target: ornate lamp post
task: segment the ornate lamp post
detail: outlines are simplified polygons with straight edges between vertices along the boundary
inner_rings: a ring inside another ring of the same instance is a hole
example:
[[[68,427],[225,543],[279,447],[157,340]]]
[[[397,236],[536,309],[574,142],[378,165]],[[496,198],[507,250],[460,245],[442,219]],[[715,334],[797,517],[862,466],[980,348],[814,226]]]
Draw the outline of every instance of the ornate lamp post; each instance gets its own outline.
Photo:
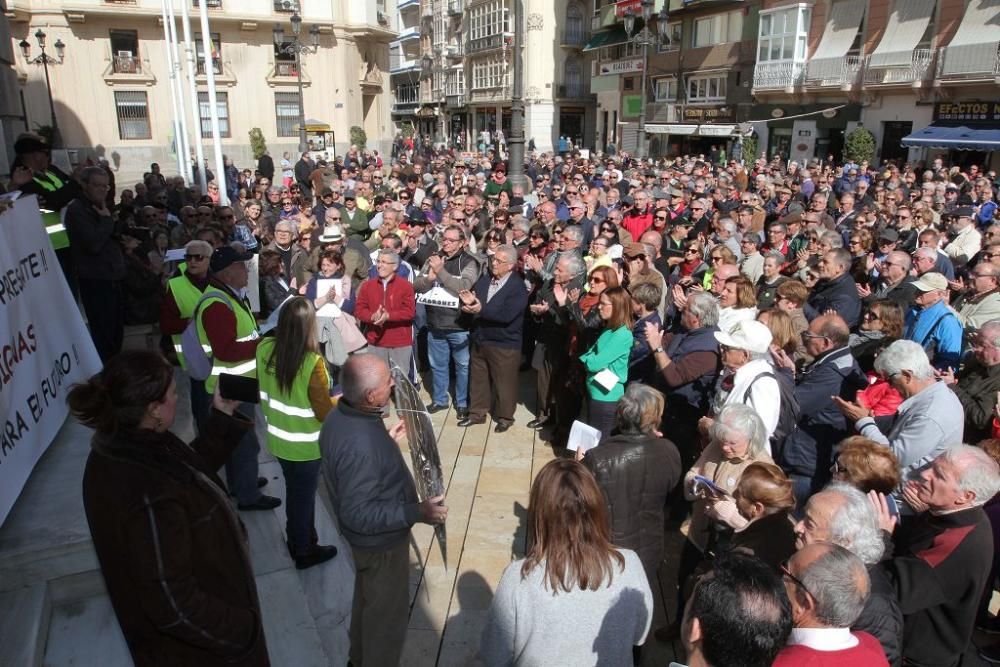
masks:
[[[656,29],[655,34],[650,28],[653,5],[653,0],[642,0],[641,5],[642,29],[636,33],[635,29],[637,16],[630,6],[626,11],[624,17],[624,24],[626,32],[633,43],[642,47],[641,104],[638,134],[638,144],[637,151],[639,159],[644,159],[646,155],[646,140],[645,131],[646,109],[646,86],[648,63],[648,50],[650,46],[657,45],[661,43],[669,43],[669,14],[665,8],[656,15]]]
[[[47,35],[40,27],[34,34],[41,52],[39,56],[32,59],[30,54],[31,46],[27,40],[21,40],[19,44],[23,57],[30,63],[43,65],[51,118],[52,135],[51,139],[52,147],[59,146],[59,135],[57,117],[55,111],[48,66],[64,62],[65,45],[58,37],[54,45],[58,57],[54,58],[46,52]]]
[[[318,51],[320,39],[320,29],[316,24],[309,28],[310,44],[303,43],[300,39],[302,24],[302,19],[297,12],[291,16],[292,36],[291,41],[286,42],[283,26],[278,25],[273,28],[273,39],[279,53],[287,55],[294,55],[299,99],[299,154],[308,150],[308,144],[306,138],[304,99],[301,66],[301,55],[314,54]]]

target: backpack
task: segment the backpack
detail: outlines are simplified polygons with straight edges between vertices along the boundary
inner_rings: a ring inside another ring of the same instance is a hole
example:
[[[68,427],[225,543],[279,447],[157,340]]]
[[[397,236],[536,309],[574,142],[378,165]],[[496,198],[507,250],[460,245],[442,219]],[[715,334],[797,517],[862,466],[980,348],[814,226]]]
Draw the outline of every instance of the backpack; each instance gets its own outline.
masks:
[[[198,334],[197,323],[202,305],[206,300],[217,296],[217,292],[208,292],[203,295],[196,305],[193,314],[181,336],[181,347],[187,366],[188,375],[195,380],[204,381],[210,376],[213,365],[213,359],[209,351],[205,351]],[[223,299],[222,301],[227,307],[232,308],[228,301]]]
[[[749,384],[743,398],[743,404],[752,406],[751,392],[754,382],[763,377],[770,377],[775,379],[778,384],[780,396],[779,418],[774,432],[770,438],[771,451],[772,457],[776,459],[783,446],[785,440],[796,428],[800,414],[800,408],[794,390],[794,381],[785,373],[775,373],[768,370],[757,375]]]

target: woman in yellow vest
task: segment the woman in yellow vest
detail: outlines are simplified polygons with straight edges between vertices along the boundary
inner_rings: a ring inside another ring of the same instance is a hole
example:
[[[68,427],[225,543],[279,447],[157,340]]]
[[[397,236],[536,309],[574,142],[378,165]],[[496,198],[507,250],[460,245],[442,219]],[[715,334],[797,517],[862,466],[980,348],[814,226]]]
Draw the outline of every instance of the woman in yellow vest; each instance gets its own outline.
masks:
[[[329,378],[325,363],[319,352],[313,305],[305,297],[296,297],[283,304],[274,336],[262,340],[256,349],[257,375],[260,387],[261,406],[267,422],[267,447],[280,463],[286,483],[286,529],[288,549],[298,569],[304,569],[331,559],[338,553],[336,547],[319,545],[314,523],[314,510],[320,464],[320,451],[318,442],[322,421],[333,406],[329,392]]]

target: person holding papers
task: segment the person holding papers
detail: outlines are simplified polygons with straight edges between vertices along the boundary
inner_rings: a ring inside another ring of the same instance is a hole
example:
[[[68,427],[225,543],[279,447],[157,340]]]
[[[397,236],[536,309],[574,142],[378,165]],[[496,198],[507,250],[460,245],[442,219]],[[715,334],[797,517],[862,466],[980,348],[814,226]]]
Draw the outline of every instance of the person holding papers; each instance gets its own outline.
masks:
[[[318,273],[308,282],[304,296],[311,300],[318,310],[330,302],[343,311],[352,313],[355,300],[354,290],[350,276],[345,275],[344,268],[344,263],[341,253],[335,250],[326,250],[320,257]]]
[[[616,405],[624,393],[624,385],[628,375],[628,362],[633,344],[631,300],[626,290],[619,286],[605,290],[601,295],[598,304],[598,312],[605,326],[596,342],[579,358],[587,371],[588,413],[588,424],[602,432],[602,439],[609,436],[614,426]]]

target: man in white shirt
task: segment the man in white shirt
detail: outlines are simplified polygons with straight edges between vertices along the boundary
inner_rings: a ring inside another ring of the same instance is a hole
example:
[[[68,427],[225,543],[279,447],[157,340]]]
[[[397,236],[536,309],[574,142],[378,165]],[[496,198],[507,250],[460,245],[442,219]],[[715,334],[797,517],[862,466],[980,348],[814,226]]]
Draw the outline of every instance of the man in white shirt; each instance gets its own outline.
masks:
[[[951,232],[955,237],[945,246],[944,251],[956,267],[964,266],[981,248],[982,238],[973,221],[974,211],[971,207],[962,207],[955,210],[956,220],[951,226]]]

